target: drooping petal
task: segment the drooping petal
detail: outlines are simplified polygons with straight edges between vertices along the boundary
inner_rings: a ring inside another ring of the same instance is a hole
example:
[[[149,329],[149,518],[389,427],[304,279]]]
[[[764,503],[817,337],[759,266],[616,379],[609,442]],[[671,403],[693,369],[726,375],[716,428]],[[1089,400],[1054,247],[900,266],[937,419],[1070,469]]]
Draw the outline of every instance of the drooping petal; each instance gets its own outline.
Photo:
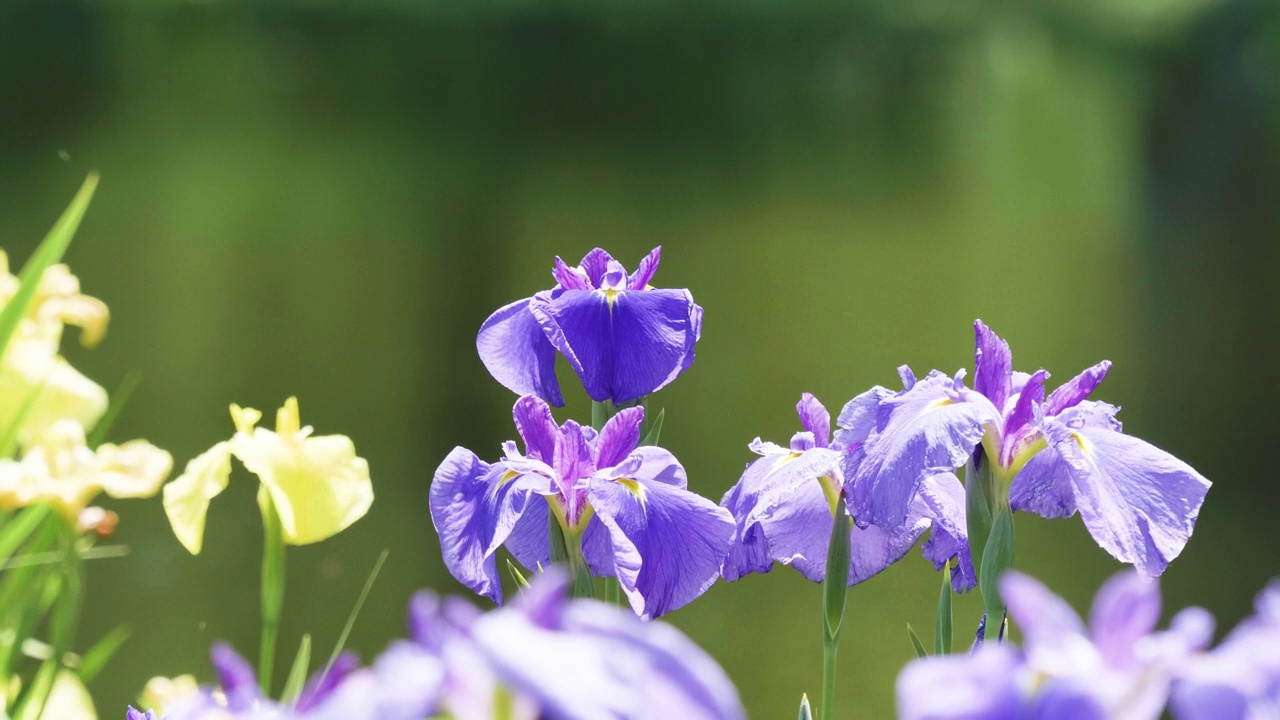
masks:
[[[222,442],[188,462],[182,475],[163,487],[163,505],[167,516],[177,538],[190,553],[197,555],[201,552],[205,522],[210,501],[227,487],[231,468],[229,443]]]
[[[550,492],[549,478],[533,474],[510,476],[502,464],[490,465],[480,460],[468,450],[458,447],[447,456],[435,473],[430,491],[431,516],[439,537],[445,564],[456,579],[474,591],[497,602],[502,601],[502,590],[493,555],[512,532],[523,513],[533,505],[531,496]]]
[[[965,463],[982,437],[984,424],[998,422],[1000,417],[994,406],[981,394],[966,390],[954,391],[953,379],[936,372],[907,390],[886,399],[879,406],[876,431],[865,446],[865,453],[851,482],[851,506],[859,524],[872,523],[888,529],[902,524],[923,478],[939,472],[951,471]]]
[[[482,325],[476,339],[477,350],[484,365],[498,382],[519,395],[533,394],[558,407],[563,406],[563,401],[554,369],[556,350],[547,340],[539,323],[529,310],[531,297],[500,307]]]
[[[744,482],[746,473],[743,478],[728,491],[721,501],[721,506],[727,509],[735,520],[734,534],[731,539],[729,551],[722,565],[721,574],[728,581],[734,581],[750,573],[767,573],[772,569],[773,559],[770,554],[768,542],[758,524],[747,526],[745,522],[746,516],[754,506],[751,496]]]
[[[1003,409],[1010,392],[1012,367],[1011,352],[1007,342],[1000,338],[979,319],[974,322],[975,338],[975,365],[974,390],[986,396],[997,409]]]
[[[1134,645],[1153,632],[1160,617],[1161,601],[1158,583],[1133,571],[1117,574],[1107,581],[1096,595],[1090,614],[1090,631],[1093,642],[1109,666],[1118,669],[1127,669],[1135,663]]]
[[[639,262],[636,272],[629,276],[626,287],[630,290],[644,290],[649,284],[657,270],[661,255],[661,246],[657,246]]]
[[[620,410],[604,425],[599,436],[594,443],[595,467],[602,469],[617,466],[636,448],[640,441],[640,432],[645,413],[643,407],[633,407]]]
[[[852,399],[846,403],[838,417],[837,424],[840,429],[835,433],[835,442],[849,449],[862,447],[876,429],[876,422],[881,404],[896,394],[881,386],[875,386]],[[845,477],[852,477],[847,472]]]
[[[1085,370],[1053,391],[1045,402],[1045,415],[1050,416],[1058,415],[1063,411],[1077,405],[1087,397],[1103,380],[1111,367],[1111,361],[1105,360]]]
[[[1186,463],[1139,439],[1110,430],[1086,425],[1075,430],[1051,419],[1045,428],[1050,442],[1069,466],[1075,500],[1085,524],[1096,542],[1120,561],[1132,563],[1148,576],[1159,575],[1182,550],[1189,538],[1210,483]]]
[[[559,427],[556,423],[547,403],[536,395],[525,395],[516,402],[513,409],[513,419],[518,432],[525,445],[526,453],[529,457],[548,464],[553,462]]]
[[[530,305],[551,344],[565,356],[593,400],[621,403],[655,392],[673,380],[691,364],[698,335],[693,310],[695,306],[688,291],[664,289],[643,291],[555,291],[536,295]]]
[[[626,462],[615,470],[593,476],[587,483],[587,497],[597,516],[608,530],[613,548],[614,571],[636,614],[648,620],[684,605],[704,593],[717,579],[734,530],[734,522],[728,511],[685,489],[684,470],[664,448],[641,447],[632,455],[641,462]],[[631,471],[629,476],[618,475],[619,471]]]
[[[922,547],[924,556],[934,563],[935,569],[939,570],[954,557],[958,561],[952,573],[952,587],[957,592],[967,592],[977,586],[977,578],[968,544],[965,489],[954,473],[941,473],[925,479],[921,486],[919,500],[923,505],[923,513],[932,523],[930,539]]]
[[[802,428],[812,434],[817,447],[824,448],[829,446],[831,436],[830,415],[824,406],[811,393],[804,393],[797,406],[797,411],[800,417]]]
[[[1054,448],[1048,446],[1031,458],[1019,472],[1012,482],[1010,490],[1010,506],[1016,511],[1033,513],[1049,519],[1067,518],[1075,514],[1076,508],[1069,467]]]

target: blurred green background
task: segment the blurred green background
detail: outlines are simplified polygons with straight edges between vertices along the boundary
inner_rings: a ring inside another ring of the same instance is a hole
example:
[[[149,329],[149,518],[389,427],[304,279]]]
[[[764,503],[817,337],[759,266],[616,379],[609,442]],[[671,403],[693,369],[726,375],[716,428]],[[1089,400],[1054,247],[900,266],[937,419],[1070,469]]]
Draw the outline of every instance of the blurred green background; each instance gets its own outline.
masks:
[[[1248,612],[1253,595],[1278,568],[1273,542],[1279,486],[1275,478],[1280,190],[1280,5],[1262,0],[1034,0],[1030,2],[543,2],[10,0],[0,5],[0,245],[23,260],[92,168],[104,181],[68,259],[88,293],[106,300],[114,313],[107,341],[93,353],[69,346],[70,360],[109,389],[133,369],[144,381],[112,435],[149,438],[184,462],[231,433],[230,401],[270,410],[297,393],[305,424],[351,435],[372,468],[378,499],[367,517],[337,539],[291,551],[283,655],[308,631],[329,648],[381,549],[391,555],[351,641],[368,658],[401,632],[405,600],[419,586],[460,592],[443,567],[426,506],[432,470],[455,444],[495,458],[515,398],[489,377],[474,352],[474,333],[493,308],[547,287],[554,255],[574,261],[599,244],[630,265],[656,244],[665,248],[656,285],[690,288],[706,314],[696,365],[653,401],[667,410],[663,441],[687,467],[692,489],[716,499],[738,478],[753,437],[785,441],[797,427],[793,404],[807,390],[834,408],[907,362],[920,371],[971,366],[972,320],[981,316],[1012,343],[1018,369],[1048,368],[1059,382],[1104,357],[1116,365],[1098,396],[1124,406],[1125,429],[1183,457],[1214,481],[1193,541],[1162,579],[1168,609],[1201,603],[1228,626]],[[153,674],[208,673],[207,646],[218,637],[255,652],[260,532],[251,477],[238,470],[229,492],[213,504],[204,555],[191,558],[171,536],[158,500],[114,503],[130,557],[91,563],[81,647],[124,620],[138,632],[93,688],[104,717],[114,717]],[[820,689],[819,589],[785,568],[714,589],[670,618],[724,664],[755,718],[793,717],[799,694]],[[889,716],[894,675],[911,655],[904,624],[930,635],[939,579],[918,553],[851,592],[841,660],[841,705],[850,718]],[[1080,522],[1018,517],[1018,567],[1045,580],[1080,609],[1118,564],[1092,543]],[[588,418],[587,398],[569,381],[564,417]],[[960,628],[976,623],[979,601],[967,596],[958,608]]]

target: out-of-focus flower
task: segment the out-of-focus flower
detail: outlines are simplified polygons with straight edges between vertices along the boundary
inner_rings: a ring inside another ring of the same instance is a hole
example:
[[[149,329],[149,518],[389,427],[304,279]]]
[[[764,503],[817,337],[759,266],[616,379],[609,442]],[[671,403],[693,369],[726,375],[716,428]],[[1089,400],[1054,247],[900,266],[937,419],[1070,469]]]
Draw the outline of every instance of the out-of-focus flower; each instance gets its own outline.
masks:
[[[1171,707],[1176,720],[1258,720],[1280,717],[1280,581],[1273,581],[1258,597],[1255,603],[1256,615],[1241,623],[1212,651],[1195,658],[1181,668],[1172,694]]]
[[[1045,393],[1046,370],[1029,375],[1012,371],[1009,346],[980,321],[976,321],[975,388],[965,388],[962,369],[953,379],[935,370],[919,382],[905,365],[900,371],[907,389],[894,393],[877,387],[871,396],[877,400],[864,431],[865,445],[845,461],[853,514],[860,524],[872,523],[888,529],[902,524],[923,481],[935,473],[951,471],[971,461],[990,470],[997,482],[995,501],[1049,518],[1069,517],[1078,510],[1095,541],[1119,560],[1133,564],[1146,575],[1159,575],[1187,543],[1210,483],[1186,463],[1145,442],[1122,433],[1115,406],[1085,400],[1111,368],[1108,360],[1093,366],[1049,394]]]
[[[149,709],[161,717],[165,715],[168,709],[174,705],[196,695],[199,691],[198,683],[193,675],[185,674],[174,678],[162,677],[154,677],[148,681],[138,699],[141,706]]]
[[[803,429],[792,437],[788,448],[756,439],[748,447],[762,457],[749,464],[737,484],[726,493],[721,503],[735,517],[736,527],[731,549],[722,569],[723,576],[731,581],[753,572],[770,572],[775,561],[797,568],[808,580],[821,583],[825,576],[829,540],[838,503],[846,502],[841,461],[848,449],[839,442],[831,443],[831,419],[825,407],[811,394],[805,393],[796,407]],[[961,558],[953,581],[960,590],[972,589],[974,580],[965,531],[963,489],[954,475],[948,472],[927,477],[903,524],[890,530],[873,525],[853,528],[850,537],[851,550],[848,583],[850,587],[873,576],[905,555],[927,529],[934,526],[934,539],[925,546],[925,553],[939,568],[952,557]],[[932,506],[923,496],[927,495],[936,501]]]
[[[104,444],[94,450],[87,447],[84,428],[75,420],[64,419],[56,422],[44,434],[40,443],[28,449],[20,460],[0,459],[0,507],[15,508],[43,502],[48,503],[75,522],[89,502],[102,491],[115,498],[136,498],[153,496],[173,468],[170,454],[141,440],[130,441],[120,445]]]
[[[98,716],[90,694],[76,673],[68,670],[61,670],[56,677],[47,700],[42,708],[38,703],[27,704],[25,711],[15,716],[15,720],[97,720]]]
[[[231,405],[231,412],[237,431],[231,440],[222,442],[189,462],[181,475],[164,487],[164,507],[178,540],[193,554],[200,554],[208,503],[227,486],[231,468],[230,459],[234,454],[261,482],[260,493],[268,493],[280,517],[286,543],[298,546],[328,539],[364,516],[374,499],[367,461],[357,456],[351,439],[345,435],[312,436],[312,426],[301,426],[296,398],[290,397],[278,411],[275,432],[256,426],[262,414],[257,410]]]
[[[631,274],[605,251],[597,248],[588,253],[577,267],[570,267],[557,256],[552,273],[556,287],[500,308],[483,323],[477,338],[477,348],[484,364],[497,381],[518,394],[533,394],[558,407],[564,405],[554,371],[556,351],[563,355],[581,380],[589,396],[596,401],[622,403],[650,394],[667,385],[693,363],[695,346],[701,335],[702,308],[695,304],[688,289],[653,289],[649,283],[658,267],[661,248],[656,248],[641,261],[636,272]]]
[[[65,325],[81,327],[81,343],[88,348],[96,345],[104,337],[109,317],[108,309],[100,300],[81,294],[78,280],[64,264],[50,266],[43,274],[32,302],[19,324],[0,363],[0,428],[6,429],[19,418],[23,422],[16,439],[25,447],[35,443],[60,419],[72,419],[91,429],[109,407],[106,391],[71,367],[58,352]],[[0,250],[0,307],[9,302],[19,287],[19,280],[9,272],[7,256]]]
[[[999,586],[1012,618],[1023,633],[1023,650],[987,642],[972,653],[915,660],[900,675],[897,688],[899,715],[903,720],[984,720],[1064,718],[1143,720],[1159,718],[1166,704],[1174,678],[1210,640],[1214,622],[1203,609],[1189,608],[1176,615],[1167,631],[1156,631],[1161,606],[1157,582],[1132,570],[1116,575],[1103,586],[1095,598],[1087,628],[1070,606],[1034,579],[1014,572],[1006,573]]]
[[[651,446],[637,447],[644,410],[638,406],[621,410],[597,433],[570,420],[558,427],[546,402],[530,394],[518,400],[514,408],[515,425],[526,446],[522,455],[514,442],[504,443],[505,459],[489,465],[464,448],[455,448],[436,470],[430,493],[431,515],[440,539],[446,565],[458,580],[478,593],[500,602],[503,595],[493,554],[504,544],[527,569],[549,564],[548,506],[571,543],[579,543],[589,569],[596,575],[616,576],[634,611],[645,619],[656,617],[698,597],[716,581],[735,526],[728,511],[687,490],[685,470],[668,450]]]

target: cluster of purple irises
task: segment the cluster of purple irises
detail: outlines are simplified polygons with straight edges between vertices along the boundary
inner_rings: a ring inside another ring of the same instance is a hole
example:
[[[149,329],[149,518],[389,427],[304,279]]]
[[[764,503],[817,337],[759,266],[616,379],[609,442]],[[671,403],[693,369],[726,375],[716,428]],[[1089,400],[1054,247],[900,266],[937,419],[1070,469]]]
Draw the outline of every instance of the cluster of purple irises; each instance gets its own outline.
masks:
[[[973,387],[965,385],[965,371],[917,376],[900,367],[901,390],[874,387],[847,402],[834,422],[819,400],[805,393],[797,407],[801,428],[785,446],[757,439],[748,446],[757,455],[719,505],[689,490],[685,470],[670,452],[657,446],[644,401],[692,366],[704,315],[688,291],[652,288],[661,253],[655,248],[631,274],[607,253],[596,248],[575,268],[556,258],[551,289],[502,307],[483,323],[476,342],[480,357],[494,378],[520,396],[512,415],[523,446],[508,441],[493,463],[456,447],[434,473],[429,505],[447,568],[464,586],[501,604],[504,599],[496,552],[502,547],[538,578],[505,608],[481,616],[470,606],[419,595],[411,612],[415,641],[394,645],[370,669],[328,673],[301,697],[290,714],[257,696],[252,674],[230,650],[214,651],[224,690],[206,701],[259,709],[236,717],[422,717],[446,710],[454,718],[492,717],[496,701],[513,717],[740,718],[736,693],[715,663],[676,631],[652,620],[699,597],[714,583],[789,564],[815,583],[843,575],[843,544],[849,549],[846,587],[865,581],[904,556],[928,532],[923,553],[960,593],[981,586],[988,614],[1007,612],[1026,638],[1023,650],[980,638],[971,654],[918,659],[900,676],[899,709],[903,718],[1157,717],[1171,697],[1180,718],[1203,718],[1203,708],[1235,701],[1241,709],[1280,708],[1280,661],[1256,648],[1278,646],[1280,590],[1270,590],[1259,600],[1259,612],[1216,650],[1205,654],[1212,623],[1202,611],[1186,611],[1164,632],[1153,632],[1160,602],[1154,580],[1186,546],[1210,483],[1188,464],[1122,431],[1115,406],[1087,399],[1111,368],[1105,360],[1048,392],[1048,372],[1016,373],[1008,345],[978,320]],[[1011,572],[1013,512],[1063,519],[1078,513],[1100,548],[1135,568],[1102,589],[1089,633],[1067,606],[1033,580]],[[556,355],[564,357],[595,404],[592,425],[556,421],[550,407],[564,405],[555,371]],[[562,599],[570,581],[580,596],[582,575],[615,581],[632,614],[592,601]],[[198,702],[191,714],[170,714],[170,720],[200,717]],[[565,563],[573,575],[547,570]],[[986,626],[1004,627],[998,614]]]

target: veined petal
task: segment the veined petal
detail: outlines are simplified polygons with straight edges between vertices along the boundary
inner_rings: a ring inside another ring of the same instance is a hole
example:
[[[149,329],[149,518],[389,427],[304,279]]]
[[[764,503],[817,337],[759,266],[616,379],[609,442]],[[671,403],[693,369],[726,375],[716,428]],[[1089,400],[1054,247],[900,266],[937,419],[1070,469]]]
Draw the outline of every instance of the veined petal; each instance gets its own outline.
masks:
[[[593,446],[595,457],[595,467],[603,469],[616,466],[626,459],[638,445],[640,440],[640,431],[645,412],[642,407],[633,407],[620,410],[606,423]]]
[[[593,287],[599,287],[611,264],[616,262],[608,252],[600,248],[594,248],[585,255],[578,266],[587,276]]]
[[[1002,410],[1011,390],[1011,352],[1007,342],[1000,338],[980,320],[974,322],[975,336],[975,365],[974,390],[986,396],[996,408]]]
[[[555,349],[547,340],[537,320],[529,311],[531,297],[500,307],[482,325],[477,337],[477,350],[484,365],[499,383],[520,395],[533,394],[558,407],[563,406],[563,401],[554,370]]]
[[[549,478],[540,475],[509,472],[502,463],[488,465],[464,448],[456,447],[436,470],[430,490],[430,514],[439,537],[445,565],[457,580],[476,592],[498,602],[502,602],[502,590],[493,555],[514,530],[526,510],[541,509],[545,524],[545,501],[537,508],[532,499],[551,491]]]
[[[1071,481],[1070,468],[1054,448],[1048,446],[1031,458],[1012,481],[1010,492],[1010,506],[1016,511],[1033,513],[1049,519],[1067,518],[1076,513],[1076,506]]]
[[[657,270],[660,261],[661,247],[654,248],[646,257],[642,258],[638,264],[636,272],[629,276],[626,287],[631,290],[644,290],[649,284]]]
[[[554,262],[552,274],[559,287],[566,289],[587,290],[592,289],[592,283],[586,272],[579,267],[570,267],[558,255]]]
[[[1019,430],[1033,421],[1035,416],[1035,406],[1043,404],[1045,400],[1044,393],[1044,382],[1049,376],[1048,372],[1042,369],[1027,378],[1024,384],[1018,391],[1017,398],[1013,408],[1006,419],[1004,427],[1004,434],[1008,437],[1015,437]]]
[[[1054,416],[1069,408],[1077,405],[1087,397],[1103,380],[1111,367],[1111,361],[1105,360],[1082,372],[1071,380],[1054,390],[1045,402],[1045,415]]]
[[[932,521],[930,538],[922,548],[924,556],[934,564],[936,570],[940,570],[953,557],[957,559],[957,565],[952,574],[952,587],[957,592],[967,592],[977,585],[977,578],[968,544],[965,489],[953,472],[931,475],[921,485],[918,502],[924,506],[920,512]]]
[[[865,446],[865,454],[851,482],[851,507],[859,525],[870,523],[886,528],[896,527],[905,520],[911,500],[916,494],[923,478],[936,473],[955,470],[969,458],[983,435],[985,423],[999,423],[1000,415],[990,401],[981,394],[961,389],[957,392],[951,378],[936,372],[905,391],[885,400],[879,406],[876,431]]]
[[[835,436],[836,442],[848,448],[862,447],[874,432],[881,404],[893,397],[895,393],[881,386],[875,386],[852,399],[844,406],[837,420],[838,430]]]
[[[587,483],[587,497],[598,518],[608,530],[613,549],[614,571],[636,614],[645,619],[651,619],[683,605],[701,595],[716,581],[735,527],[728,510],[684,489],[684,472],[670,452],[654,447],[642,447],[632,457],[641,457],[632,477],[619,477],[606,472],[593,477]]]
[[[1050,442],[1069,466],[1075,499],[1086,526],[1097,543],[1119,560],[1130,563],[1149,576],[1159,575],[1182,550],[1191,534],[1210,482],[1184,462],[1141,440],[1107,429],[1087,425],[1074,430],[1052,419],[1045,426]]]
[[[516,401],[513,411],[513,419],[518,432],[525,444],[526,453],[529,457],[549,464],[553,462],[559,429],[546,402],[536,395],[525,395]]]
[[[831,435],[830,415],[825,407],[811,393],[804,393],[797,406],[797,411],[800,417],[802,428],[813,434],[817,447],[824,448],[829,446]]]
[[[229,442],[220,442],[204,453],[189,461],[181,475],[163,487],[163,505],[167,516],[177,538],[188,551],[197,556],[201,551],[206,517],[210,501],[227,487],[231,467]]]
[[[344,435],[287,437],[259,427],[250,435],[238,434],[231,444],[232,453],[260,479],[275,504],[287,544],[300,545],[322,541],[342,531],[365,515],[373,501],[373,491],[366,459],[356,456],[352,440]]]
[[[768,542],[758,525],[746,526],[745,517],[754,505],[754,496],[749,500],[744,500],[748,493],[744,477],[728,491],[721,501],[721,506],[727,509],[735,520],[734,534],[731,539],[729,551],[722,565],[721,574],[727,581],[734,581],[750,573],[767,573],[772,569],[773,559],[769,552]]]

